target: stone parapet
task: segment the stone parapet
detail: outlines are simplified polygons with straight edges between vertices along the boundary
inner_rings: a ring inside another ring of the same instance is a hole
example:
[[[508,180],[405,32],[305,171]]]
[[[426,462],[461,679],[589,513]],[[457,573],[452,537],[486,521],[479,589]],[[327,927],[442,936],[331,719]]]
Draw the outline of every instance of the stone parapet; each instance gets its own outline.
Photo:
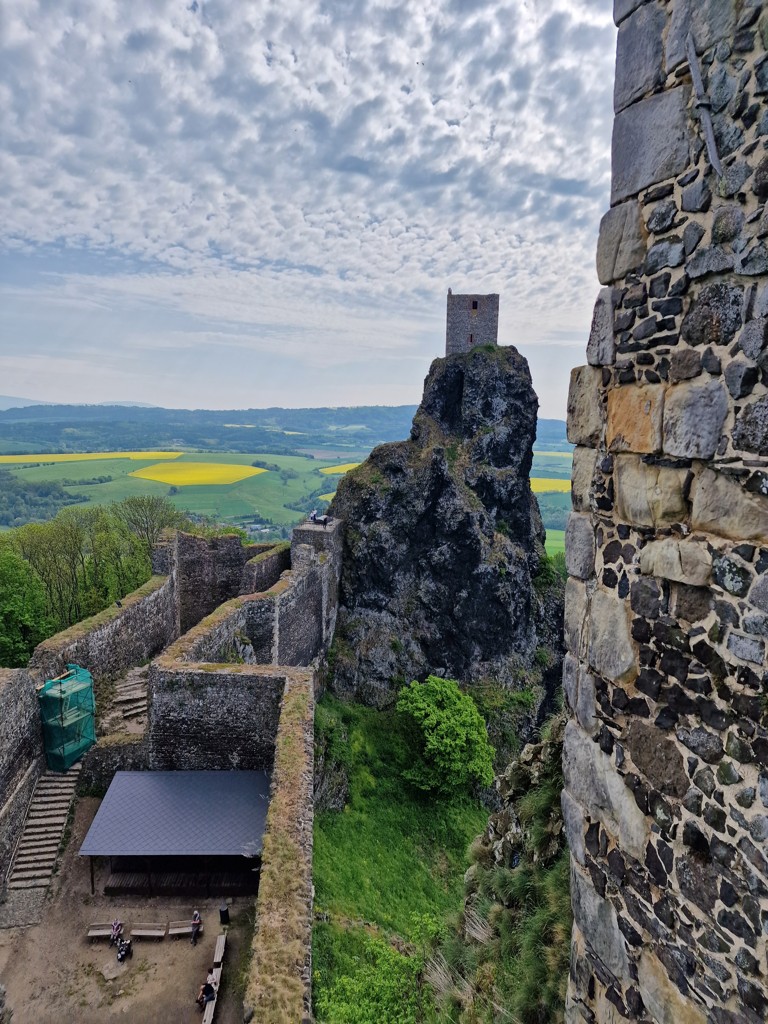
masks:
[[[585,366],[573,371],[568,406],[568,437],[574,442],[573,511],[566,533],[567,562],[565,696],[572,718],[565,735],[563,808],[571,852],[574,925],[566,1020],[571,1024],[758,1024],[768,1019],[768,714],[768,242],[768,8],[758,0],[615,0],[614,15],[619,25],[611,209],[602,220],[596,265],[603,288],[597,300]],[[688,62],[689,32],[707,97],[701,106]]]

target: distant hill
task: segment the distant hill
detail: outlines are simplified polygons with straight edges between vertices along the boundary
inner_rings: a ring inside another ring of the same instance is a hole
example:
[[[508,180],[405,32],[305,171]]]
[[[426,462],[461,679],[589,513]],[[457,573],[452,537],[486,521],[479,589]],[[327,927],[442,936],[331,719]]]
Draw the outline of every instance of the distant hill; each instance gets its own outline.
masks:
[[[34,400],[17,397],[0,395],[0,410],[5,410],[13,408],[18,408],[46,404]]]

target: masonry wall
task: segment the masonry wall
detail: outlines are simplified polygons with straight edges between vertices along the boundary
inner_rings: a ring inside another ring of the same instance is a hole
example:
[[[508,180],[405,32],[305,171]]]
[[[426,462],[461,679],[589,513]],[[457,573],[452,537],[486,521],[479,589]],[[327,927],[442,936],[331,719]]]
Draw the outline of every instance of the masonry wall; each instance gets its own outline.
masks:
[[[36,782],[44,767],[42,735],[34,681],[26,670],[0,669],[0,792],[0,890],[4,884],[10,858]]]
[[[761,3],[721,0],[615,0],[614,13],[619,24],[611,208],[601,224],[597,263],[603,290],[598,298],[584,366],[573,372],[569,400],[569,439],[574,442],[573,509],[566,532],[567,565],[565,694],[572,716],[565,737],[563,809],[571,852],[574,923],[567,1019],[570,1023],[635,1021],[662,1024],[758,1024],[768,1017],[768,856],[768,737],[766,655],[768,616],[768,176],[768,14]],[[712,116],[716,154],[708,148],[685,46],[691,31]]]
[[[97,680],[115,678],[128,669],[147,661],[171,642],[177,635],[176,595],[173,578],[155,576],[145,585],[122,600],[121,607],[114,606],[46,640],[35,649],[29,668],[39,681],[61,675],[67,663],[75,663],[88,669]]]
[[[161,657],[151,666],[149,680],[148,767],[157,770],[271,770],[285,677],[279,668],[245,665],[182,664]]]
[[[243,569],[240,590],[240,594],[258,593],[268,590],[277,583],[282,573],[291,567],[291,545],[288,541],[268,548],[248,560]]]
[[[466,295],[453,294],[450,290],[447,297],[446,338],[446,355],[466,352],[478,345],[498,345],[499,294],[482,295],[478,294]]]
[[[211,538],[203,538],[179,532],[176,535],[174,558],[176,567],[180,628],[182,634],[227,600],[240,593],[246,562],[264,550],[262,546],[243,547],[240,537],[234,535]]]

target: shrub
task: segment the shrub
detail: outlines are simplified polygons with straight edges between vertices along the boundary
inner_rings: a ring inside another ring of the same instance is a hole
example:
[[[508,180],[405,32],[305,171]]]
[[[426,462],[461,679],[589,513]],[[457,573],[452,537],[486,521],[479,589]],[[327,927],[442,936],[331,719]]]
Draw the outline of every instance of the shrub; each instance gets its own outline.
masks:
[[[403,771],[403,777],[421,790],[444,792],[466,787],[474,781],[489,786],[493,779],[493,759],[495,751],[488,741],[485,722],[471,697],[461,692],[456,681],[429,676],[424,684],[414,681],[402,689],[397,704],[397,710],[411,721],[410,736],[414,754],[413,764]]]

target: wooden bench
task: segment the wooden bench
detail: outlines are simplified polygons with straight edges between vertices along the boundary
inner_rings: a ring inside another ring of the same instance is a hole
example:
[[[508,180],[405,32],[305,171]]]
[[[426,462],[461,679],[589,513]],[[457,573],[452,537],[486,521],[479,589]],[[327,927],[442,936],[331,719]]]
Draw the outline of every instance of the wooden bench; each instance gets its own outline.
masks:
[[[132,939],[137,938],[152,938],[161,940],[165,937],[168,926],[164,923],[138,922],[130,929],[130,935]]]
[[[217,937],[214,955],[214,967],[213,972],[216,988],[216,999],[206,1005],[204,1014],[202,1020],[202,1024],[213,1024],[214,1015],[220,989],[222,972],[223,969],[222,964],[226,943],[226,934],[222,933]]]
[[[112,935],[112,922],[103,922],[101,923],[93,923],[88,926],[87,937],[92,940],[102,938],[111,939]],[[123,922],[123,934],[129,929],[127,923]]]
[[[181,936],[191,936],[192,932],[192,924],[190,919],[176,921],[171,921],[168,928],[168,933],[169,937],[177,938]],[[203,933],[203,925],[201,921],[198,934],[199,935]]]

